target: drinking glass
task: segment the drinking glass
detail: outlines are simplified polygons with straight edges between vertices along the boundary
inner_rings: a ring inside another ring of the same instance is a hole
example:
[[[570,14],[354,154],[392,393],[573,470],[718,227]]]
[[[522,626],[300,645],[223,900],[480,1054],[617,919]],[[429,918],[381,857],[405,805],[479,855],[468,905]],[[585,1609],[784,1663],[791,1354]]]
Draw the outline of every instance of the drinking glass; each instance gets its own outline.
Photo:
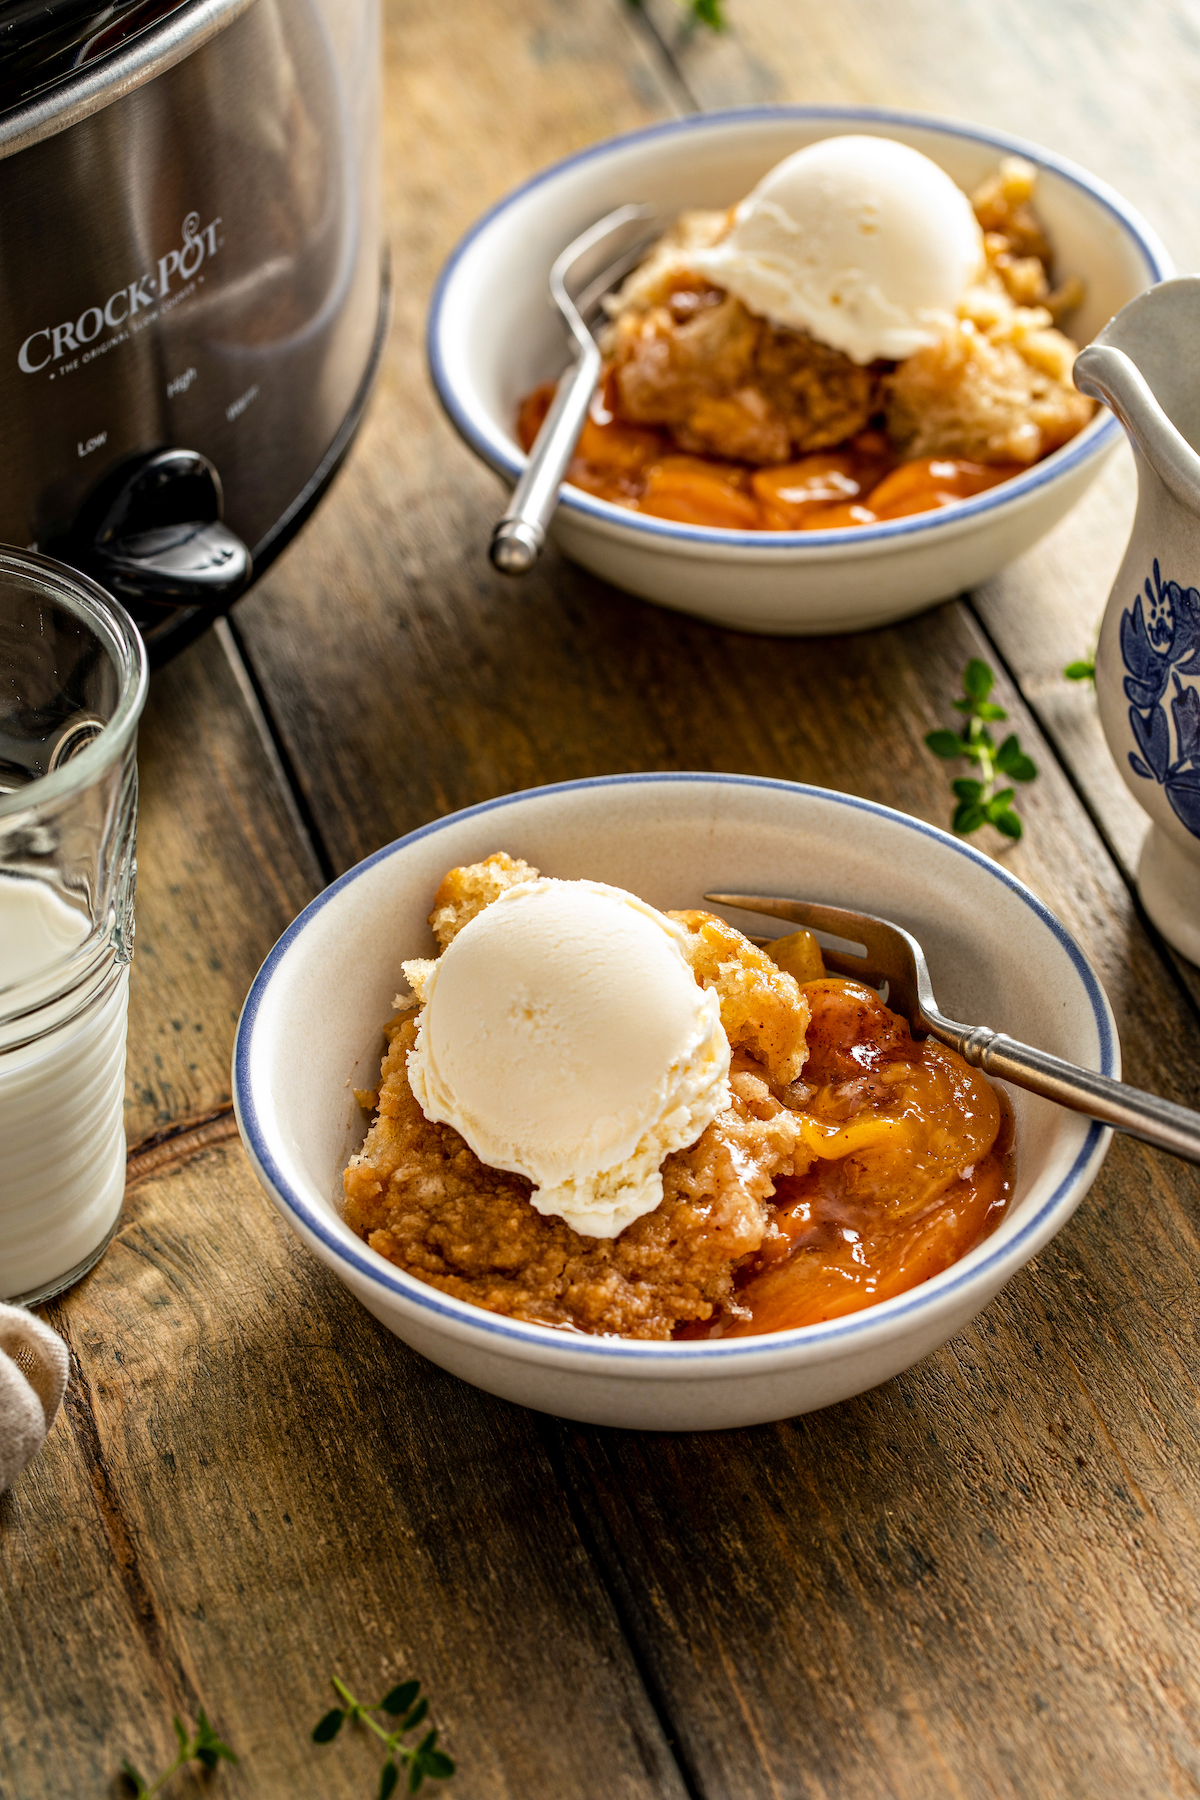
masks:
[[[0,1298],[33,1303],[69,1287],[99,1259],[116,1229],[125,1188],[123,1101],[129,965],[132,953],[137,783],[136,732],[148,685],[145,651],[133,622],[116,602],[91,580],[43,556],[0,548]]]

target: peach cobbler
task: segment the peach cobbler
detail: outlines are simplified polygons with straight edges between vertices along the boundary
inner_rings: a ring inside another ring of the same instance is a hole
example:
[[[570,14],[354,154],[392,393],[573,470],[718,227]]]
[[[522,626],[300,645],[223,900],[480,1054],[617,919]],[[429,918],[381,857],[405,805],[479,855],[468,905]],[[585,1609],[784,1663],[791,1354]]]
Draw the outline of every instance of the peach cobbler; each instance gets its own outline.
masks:
[[[609,303],[612,316],[602,338],[605,370],[566,479],[581,489],[633,510],[692,524],[752,531],[830,529],[889,520],[953,504],[1018,474],[1068,441],[1087,423],[1095,406],[1071,384],[1077,345],[1058,327],[1083,296],[1078,279],[1055,285],[1052,249],[1035,208],[1036,171],[1011,156],[967,199],[930,160],[890,140],[846,137],[811,145],[776,167],[745,202],[727,212],[685,212]],[[523,449],[531,448],[556,388],[546,382],[519,407],[518,433]]]
[[[910,1288],[953,1263],[996,1224],[1012,1193],[1011,1115],[990,1082],[933,1039],[919,1043],[870,988],[826,974],[815,938],[800,931],[761,949],[723,920],[700,910],[661,914],[625,891],[587,881],[549,881],[528,865],[500,853],[444,876],[430,918],[440,956],[403,965],[414,991],[390,1021],[378,1088],[358,1096],[374,1116],[364,1144],[344,1172],[345,1218],[373,1249],[421,1281],[490,1310],[558,1329],[656,1339],[754,1334],[838,1317]]]

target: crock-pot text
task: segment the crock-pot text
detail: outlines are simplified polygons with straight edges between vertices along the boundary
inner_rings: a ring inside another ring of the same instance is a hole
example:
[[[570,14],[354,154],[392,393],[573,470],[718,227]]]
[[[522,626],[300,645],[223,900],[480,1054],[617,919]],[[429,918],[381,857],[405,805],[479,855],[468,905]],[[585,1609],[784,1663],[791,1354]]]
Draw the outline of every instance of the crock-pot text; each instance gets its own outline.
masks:
[[[158,259],[156,272],[146,272],[111,294],[103,305],[86,307],[75,320],[35,330],[23,341],[17,356],[18,366],[25,374],[34,374],[67,354],[75,353],[96,339],[105,328],[116,330],[169,294],[172,279],[177,276],[185,283],[193,279],[205,260],[215,255],[221,241],[217,237],[220,216],[201,228],[198,213],[190,212],[183,221],[181,247],[168,250]]]

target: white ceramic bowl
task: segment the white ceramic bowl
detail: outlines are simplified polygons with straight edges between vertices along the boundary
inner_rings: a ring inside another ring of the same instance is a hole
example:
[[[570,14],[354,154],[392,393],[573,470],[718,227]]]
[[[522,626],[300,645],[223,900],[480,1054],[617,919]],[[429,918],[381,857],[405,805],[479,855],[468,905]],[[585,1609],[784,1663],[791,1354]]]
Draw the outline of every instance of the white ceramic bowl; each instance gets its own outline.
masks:
[[[443,818],[376,853],[334,883],[287,930],[262,967],[243,1009],[234,1056],[234,1095],[241,1135],[263,1185],[290,1226],[384,1325],[431,1360],[488,1391],[544,1411],[590,1422],[663,1431],[739,1426],[806,1412],[861,1392],[903,1370],[960,1330],[1069,1217],[1095,1177],[1111,1134],[1092,1122],[1015,1090],[1017,1177],[1014,1201],[997,1230],[952,1268],[905,1295],[836,1322],[725,1342],[655,1343],[571,1336],[501,1317],[445,1295],[394,1267],[351,1232],[340,1217],[341,1172],[367,1129],[350,1087],[374,1085],[401,960],[433,950],[425,916],[444,870],[504,848],[554,876],[596,878],[629,889],[662,908],[695,906],[706,890],[792,893],[875,910],[911,928],[926,948],[938,1001],[953,1016],[992,1025],[1089,1067],[1119,1073],[1119,1052],[1113,1018],[1096,975],[1066,930],[1022,884],[968,845],[931,826],[850,796],[743,776],[650,774],[576,782],[513,795]]]
[[[728,206],[749,191],[766,170],[794,149],[831,134],[866,133],[891,137],[920,149],[969,191],[1009,153],[1025,156],[1039,167],[1037,205],[1057,252],[1059,274],[1081,276],[1088,292],[1071,330],[1084,343],[1134,295],[1173,270],[1167,252],[1145,221],[1106,185],[1065,160],[1016,138],[930,117],[872,109],[788,106],[698,115],[606,141],[553,166],[503,200],[461,240],[441,275],[431,306],[427,348],[433,381],[449,417],[471,448],[512,486],[526,460],[514,436],[519,398],[566,366],[565,340],[547,290],[553,257],[585,227],[625,201],[650,201],[668,218],[685,208]],[[975,585],[1033,544],[1076,503],[1121,435],[1119,425],[1104,409],[1077,437],[1020,477],[950,509],[866,527],[823,532],[751,533],[689,526],[630,512],[567,485],[551,529],[562,550],[580,564],[634,594],[733,628],[772,633],[809,634],[873,627]]]

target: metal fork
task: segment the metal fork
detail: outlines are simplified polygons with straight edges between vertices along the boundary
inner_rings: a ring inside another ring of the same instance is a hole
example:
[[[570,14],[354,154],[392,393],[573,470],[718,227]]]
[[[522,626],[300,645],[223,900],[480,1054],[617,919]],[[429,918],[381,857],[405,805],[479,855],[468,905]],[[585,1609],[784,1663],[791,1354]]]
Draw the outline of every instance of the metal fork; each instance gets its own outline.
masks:
[[[985,1026],[966,1025],[948,1019],[937,1007],[923,950],[911,934],[893,923],[856,911],[790,899],[715,892],[704,897],[711,903],[770,916],[863,947],[863,956],[821,947],[828,969],[877,988],[887,981],[887,1005],[906,1018],[917,1035],[931,1035],[958,1052],[969,1064],[1194,1163],[1200,1163],[1200,1114],[1111,1078],[1074,1065]]]
[[[632,229],[655,218],[654,207],[632,204],[614,210],[574,240],[553,263],[550,276],[550,291],[572,335],[579,355],[572,371],[563,376],[505,514],[494,527],[488,551],[492,562],[503,574],[522,575],[532,569],[544,545],[547,525],[557,505],[561,484],[576,447],[601,370],[602,355],[588,323],[606,294],[642,260],[654,237],[641,232],[632,247],[627,244]],[[624,241],[627,247],[614,258],[613,253]]]

